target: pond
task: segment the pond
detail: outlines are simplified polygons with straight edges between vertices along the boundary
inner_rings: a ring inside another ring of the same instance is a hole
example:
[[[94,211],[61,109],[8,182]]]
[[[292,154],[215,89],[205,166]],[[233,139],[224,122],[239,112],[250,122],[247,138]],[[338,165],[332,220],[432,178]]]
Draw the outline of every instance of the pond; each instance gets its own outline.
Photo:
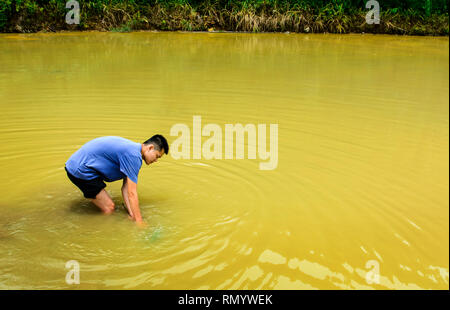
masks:
[[[376,35],[277,34],[150,32],[122,33],[0,34],[0,194],[0,289],[407,289],[449,289],[449,38]],[[166,136],[171,144],[180,141],[180,127],[188,129],[189,147],[181,157],[184,145],[172,145],[169,154],[150,166],[143,165],[139,175],[138,190],[141,212],[148,226],[142,229],[126,218],[119,182],[108,183],[107,189],[118,207],[113,215],[103,216],[66,177],[63,163],[85,143],[99,136],[119,136],[142,143],[156,133]],[[228,141],[225,127],[238,124],[256,129],[256,139]],[[219,131],[216,156],[208,156],[208,135],[203,132],[208,124]],[[66,283],[67,263],[74,259],[79,265],[79,285]],[[234,149],[244,146],[244,156],[226,155],[227,140]],[[271,155],[259,152],[261,143]],[[265,139],[257,140],[264,125]]]

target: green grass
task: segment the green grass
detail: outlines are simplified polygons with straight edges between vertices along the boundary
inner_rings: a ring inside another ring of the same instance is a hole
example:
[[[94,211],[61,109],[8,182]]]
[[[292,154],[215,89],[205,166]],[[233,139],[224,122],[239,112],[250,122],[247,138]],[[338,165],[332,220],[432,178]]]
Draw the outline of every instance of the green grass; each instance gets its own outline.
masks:
[[[366,0],[220,0],[168,0],[164,1],[152,0],[102,0],[80,1],[80,25],[66,25],[64,17],[68,10],[65,6],[66,0],[0,0],[0,32],[25,32],[75,30],[92,30],[126,32],[135,30],[192,31],[207,31],[211,28],[218,31],[275,32],[305,32],[314,33],[323,32],[340,33],[359,32],[422,35],[448,35],[448,0],[380,0],[381,12],[381,23],[377,25],[366,25],[364,16],[368,11],[365,7]]]

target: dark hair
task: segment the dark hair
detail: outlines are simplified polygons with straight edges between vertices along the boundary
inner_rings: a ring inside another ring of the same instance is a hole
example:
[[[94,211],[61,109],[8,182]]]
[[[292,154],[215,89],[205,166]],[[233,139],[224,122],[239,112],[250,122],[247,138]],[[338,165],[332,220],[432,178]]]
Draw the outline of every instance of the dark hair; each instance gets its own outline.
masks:
[[[153,136],[142,144],[146,144],[144,145],[152,144],[154,145],[156,150],[159,151],[161,151],[161,149],[164,149],[165,154],[168,154],[169,152],[169,146],[167,140],[161,135],[158,134]]]

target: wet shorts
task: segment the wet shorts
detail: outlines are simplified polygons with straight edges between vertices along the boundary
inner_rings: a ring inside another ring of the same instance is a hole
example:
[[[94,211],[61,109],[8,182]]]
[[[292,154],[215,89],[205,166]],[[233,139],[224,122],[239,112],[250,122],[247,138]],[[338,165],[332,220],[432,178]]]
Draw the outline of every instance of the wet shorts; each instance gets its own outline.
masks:
[[[77,178],[70,174],[65,167],[68,177],[72,182],[74,184],[83,192],[85,198],[90,198],[95,199],[97,195],[102,189],[106,187],[106,185],[101,177],[90,180],[85,180]]]

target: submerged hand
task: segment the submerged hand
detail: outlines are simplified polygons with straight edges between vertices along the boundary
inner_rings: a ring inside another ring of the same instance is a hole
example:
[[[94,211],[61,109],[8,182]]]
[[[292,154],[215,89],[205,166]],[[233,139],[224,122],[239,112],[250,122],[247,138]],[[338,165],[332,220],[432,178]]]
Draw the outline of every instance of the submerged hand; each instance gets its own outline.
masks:
[[[149,225],[147,223],[141,220],[142,221],[136,221],[137,226],[140,228],[145,228]]]

